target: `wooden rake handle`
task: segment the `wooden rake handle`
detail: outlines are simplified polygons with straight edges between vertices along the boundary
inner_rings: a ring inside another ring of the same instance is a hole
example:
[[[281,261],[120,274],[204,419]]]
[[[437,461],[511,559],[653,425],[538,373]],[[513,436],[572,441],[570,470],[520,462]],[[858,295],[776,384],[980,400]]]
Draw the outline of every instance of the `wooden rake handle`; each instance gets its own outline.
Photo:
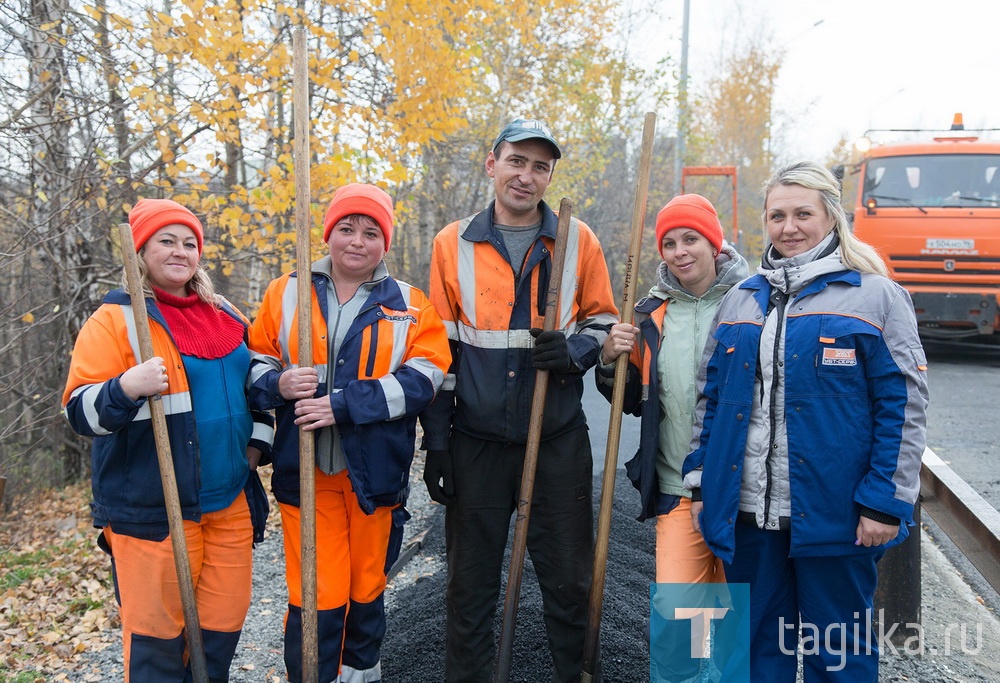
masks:
[[[305,30],[301,26],[293,32],[293,99],[295,198],[298,346],[299,367],[311,366],[313,357],[312,342],[311,221],[309,94],[308,55]],[[315,461],[314,432],[299,429],[299,444],[300,527],[301,557],[302,683],[316,683],[318,679],[318,620],[316,530]]]
[[[594,680],[600,652],[600,630],[614,493],[626,379],[629,360],[627,354],[621,354],[616,360],[601,496],[588,617],[584,648],[584,660],[581,683],[589,683]],[[622,323],[631,323],[633,319],[636,284],[635,272],[637,268],[641,249],[656,118],[654,113],[647,113],[645,117],[632,220],[630,245],[625,267],[623,291],[620,310]]]

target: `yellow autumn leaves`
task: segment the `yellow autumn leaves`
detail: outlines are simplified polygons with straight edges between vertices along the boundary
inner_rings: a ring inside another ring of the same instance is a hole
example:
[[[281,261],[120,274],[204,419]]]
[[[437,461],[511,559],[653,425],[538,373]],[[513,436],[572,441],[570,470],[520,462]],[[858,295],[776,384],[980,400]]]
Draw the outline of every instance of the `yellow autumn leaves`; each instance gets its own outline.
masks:
[[[137,15],[133,6],[112,3],[84,9],[110,30],[110,58],[125,89],[129,129],[140,144],[130,162],[134,171],[143,167],[135,188],[140,195],[154,194],[147,185],[161,186],[174,198],[207,217],[235,247],[252,234],[261,257],[273,264],[287,256],[274,236],[287,231],[294,179],[291,169],[292,125],[290,31],[300,24],[307,30],[310,55],[310,104],[313,213],[318,227],[325,199],[342,183],[360,179],[398,188],[420,184],[426,148],[458,136],[475,136],[485,145],[500,121],[512,114],[529,112],[553,120],[565,136],[584,135],[597,117],[606,117],[609,97],[623,97],[621,82],[635,76],[608,48],[605,38],[614,31],[614,2],[581,0],[545,0],[539,3],[505,3],[480,0],[350,1],[310,3],[303,15],[293,6],[266,0],[185,0],[167,5],[150,5]],[[406,198],[399,208],[405,218]]]

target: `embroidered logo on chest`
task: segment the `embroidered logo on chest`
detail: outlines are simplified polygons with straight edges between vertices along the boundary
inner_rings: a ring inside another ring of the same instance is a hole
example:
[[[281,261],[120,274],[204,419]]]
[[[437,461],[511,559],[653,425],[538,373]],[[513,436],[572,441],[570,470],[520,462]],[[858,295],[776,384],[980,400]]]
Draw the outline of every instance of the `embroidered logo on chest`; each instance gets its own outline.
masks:
[[[830,348],[823,348],[822,364],[832,366],[842,365],[847,366],[853,366],[857,364],[856,349]]]
[[[415,316],[407,314],[408,315],[396,315],[384,314],[384,319],[390,322],[407,322],[413,325],[417,325],[417,320]]]

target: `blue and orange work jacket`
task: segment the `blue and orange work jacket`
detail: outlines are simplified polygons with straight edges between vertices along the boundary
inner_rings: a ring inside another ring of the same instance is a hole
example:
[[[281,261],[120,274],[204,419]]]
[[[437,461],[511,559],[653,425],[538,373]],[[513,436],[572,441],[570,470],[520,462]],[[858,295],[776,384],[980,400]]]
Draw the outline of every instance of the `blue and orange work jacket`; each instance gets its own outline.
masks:
[[[382,263],[376,271],[377,282],[350,327],[336,357],[332,387],[327,385],[328,367],[327,289],[330,281],[329,257],[312,264],[312,365],[317,369],[320,381],[316,396],[329,396],[344,451],[349,476],[361,509],[370,514],[378,506],[391,506],[405,501],[414,449],[417,414],[433,400],[451,360],[445,328],[425,295],[419,289],[389,277]],[[276,423],[272,486],[277,501],[299,506],[298,426],[294,424],[294,402],[283,399],[277,387],[282,370],[299,364],[298,351],[297,275],[294,271],[278,278],[269,285],[249,335],[252,354],[250,404],[257,409],[275,409]]]

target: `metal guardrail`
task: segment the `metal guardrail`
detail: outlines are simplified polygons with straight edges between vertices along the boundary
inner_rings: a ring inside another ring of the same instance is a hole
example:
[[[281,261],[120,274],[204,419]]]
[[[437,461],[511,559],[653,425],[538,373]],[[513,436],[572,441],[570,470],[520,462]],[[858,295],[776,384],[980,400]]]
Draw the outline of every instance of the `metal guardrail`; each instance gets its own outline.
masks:
[[[971,562],[998,594],[1000,594],[1000,514],[931,450],[927,448],[923,455],[920,477],[922,507]]]

